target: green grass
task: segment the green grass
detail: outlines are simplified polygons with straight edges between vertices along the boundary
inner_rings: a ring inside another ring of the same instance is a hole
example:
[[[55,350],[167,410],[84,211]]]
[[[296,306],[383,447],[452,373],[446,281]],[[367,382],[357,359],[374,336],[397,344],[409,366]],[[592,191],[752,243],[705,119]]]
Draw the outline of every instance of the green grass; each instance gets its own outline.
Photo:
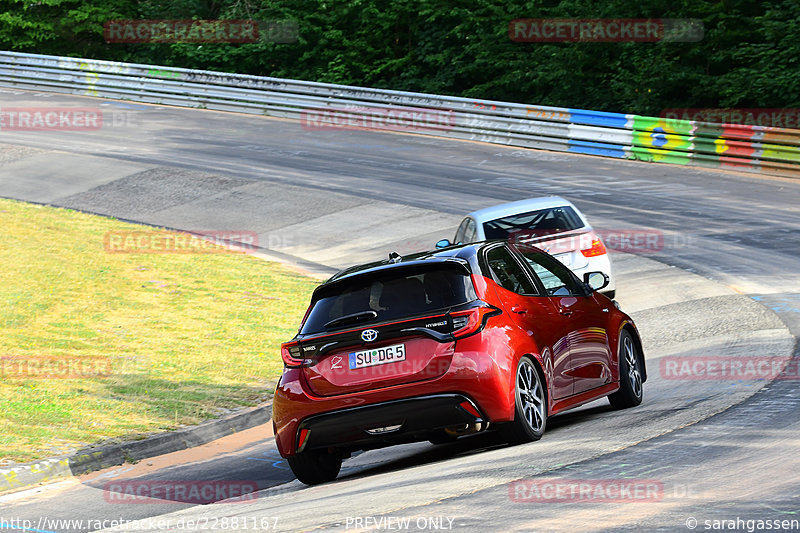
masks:
[[[223,409],[257,404],[270,396],[282,368],[278,345],[294,335],[316,281],[277,264],[266,262],[242,253],[132,254],[106,253],[102,240],[107,231],[150,229],[106,218],[0,199],[0,222],[5,231],[0,243],[0,357],[37,362],[43,358],[88,359],[108,362],[109,374],[59,380],[5,372],[0,383],[0,464],[35,460],[98,441],[133,438],[212,418]]]

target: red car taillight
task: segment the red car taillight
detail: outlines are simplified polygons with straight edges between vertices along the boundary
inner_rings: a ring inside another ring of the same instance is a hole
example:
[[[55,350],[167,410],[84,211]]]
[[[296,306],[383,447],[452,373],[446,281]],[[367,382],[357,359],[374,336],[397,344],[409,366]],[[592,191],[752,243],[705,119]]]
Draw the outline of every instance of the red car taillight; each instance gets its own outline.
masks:
[[[303,451],[308,440],[308,437],[310,433],[310,430],[305,428],[300,431],[298,439],[297,452],[299,453]]]
[[[301,348],[297,342],[289,342],[281,344],[281,355],[284,362],[287,367],[297,368],[303,366],[308,362],[302,357]]]
[[[481,414],[477,409],[472,402],[468,401],[464,401],[459,404],[460,407],[476,418],[481,418]]]
[[[465,337],[474,334],[482,328],[487,318],[501,313],[500,310],[494,307],[477,307],[472,309],[464,311],[459,311],[451,313],[451,317],[453,325],[453,337],[457,339]]]
[[[600,237],[594,237],[591,242],[591,246],[589,248],[581,249],[581,253],[586,257],[592,257],[606,254],[607,250],[605,246]]]

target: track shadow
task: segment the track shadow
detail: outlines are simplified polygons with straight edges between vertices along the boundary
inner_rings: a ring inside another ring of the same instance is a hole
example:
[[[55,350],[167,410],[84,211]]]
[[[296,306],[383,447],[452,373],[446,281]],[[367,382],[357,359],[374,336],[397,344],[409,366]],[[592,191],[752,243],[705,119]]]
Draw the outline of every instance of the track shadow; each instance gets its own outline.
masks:
[[[478,455],[485,452],[510,446],[496,430],[462,437],[450,443],[435,445],[421,443],[397,446],[396,450],[402,457],[395,459],[389,459],[378,464],[348,467],[346,459],[343,465],[343,470],[338,479],[353,479],[377,474],[386,473],[471,455]],[[602,414],[615,412],[610,405],[602,404],[596,406],[584,407],[548,418],[547,430],[543,438],[547,439],[548,435],[557,434],[560,429],[565,429]],[[422,447],[419,451],[406,455],[412,447]]]

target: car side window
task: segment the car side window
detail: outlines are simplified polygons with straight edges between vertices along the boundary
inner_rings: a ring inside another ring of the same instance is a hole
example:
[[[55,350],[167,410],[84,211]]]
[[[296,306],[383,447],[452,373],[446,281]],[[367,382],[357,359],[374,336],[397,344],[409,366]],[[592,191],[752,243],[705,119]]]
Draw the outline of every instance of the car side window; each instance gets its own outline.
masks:
[[[460,224],[454,238],[453,244],[457,244],[462,242],[466,242],[464,240],[465,231],[466,233],[467,224],[471,219],[466,217]]]
[[[582,287],[580,282],[572,272],[558,260],[538,250],[525,250],[524,248],[519,250],[541,282],[549,296],[557,296],[584,295],[585,292]]]
[[[474,220],[468,217],[463,242],[470,243],[475,241],[476,231],[476,226]]]
[[[537,291],[521,265],[517,262],[508,249],[504,246],[496,246],[488,251],[486,255],[487,262],[493,278],[501,287],[518,294],[535,295]]]

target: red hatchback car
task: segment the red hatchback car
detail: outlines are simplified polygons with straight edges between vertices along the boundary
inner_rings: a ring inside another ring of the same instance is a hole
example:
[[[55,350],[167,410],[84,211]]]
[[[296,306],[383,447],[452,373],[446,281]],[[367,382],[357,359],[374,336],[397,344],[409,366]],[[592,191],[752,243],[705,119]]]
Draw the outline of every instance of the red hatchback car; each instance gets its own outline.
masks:
[[[598,291],[609,282],[603,273],[587,273],[583,282],[559,261],[537,248],[492,241],[459,246],[403,257],[393,253],[387,261],[358,266],[342,271],[316,289],[297,336],[281,346],[285,369],[277,386],[272,410],[277,447],[299,480],[309,485],[334,480],[350,452],[416,441],[442,442],[491,428],[500,430],[509,442],[537,441],[543,434],[549,416],[608,395],[613,407],[622,408],[640,405],[646,373],[640,338],[632,319]]]

